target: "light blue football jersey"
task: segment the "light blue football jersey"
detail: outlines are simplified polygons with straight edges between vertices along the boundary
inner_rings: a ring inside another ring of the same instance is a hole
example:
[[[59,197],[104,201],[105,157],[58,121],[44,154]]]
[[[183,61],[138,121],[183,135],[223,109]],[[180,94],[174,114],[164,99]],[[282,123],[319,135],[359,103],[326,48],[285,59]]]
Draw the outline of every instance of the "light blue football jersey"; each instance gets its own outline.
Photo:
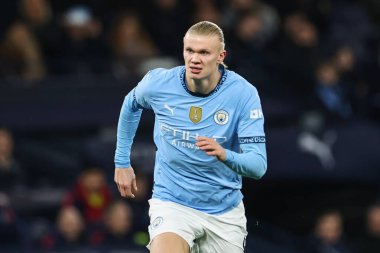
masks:
[[[220,67],[222,77],[214,91],[206,96],[195,94],[188,90],[185,79],[185,66],[180,66],[172,69],[156,69],[148,72],[131,93],[133,97],[133,101],[129,103],[129,107],[139,107],[153,110],[155,114],[154,141],[157,147],[156,160],[154,174],[154,184],[153,197],[166,201],[172,201],[211,214],[217,214],[226,212],[239,204],[243,197],[241,192],[242,182],[241,176],[229,168],[226,163],[219,161],[214,156],[209,156],[195,145],[197,136],[204,136],[213,138],[226,149],[237,153],[241,153],[241,145],[247,144],[260,146],[259,151],[260,155],[266,159],[265,146],[264,120],[259,97],[256,88],[235,72]],[[123,147],[117,147],[115,161],[123,160],[117,150]],[[126,108],[130,111],[134,108]]]

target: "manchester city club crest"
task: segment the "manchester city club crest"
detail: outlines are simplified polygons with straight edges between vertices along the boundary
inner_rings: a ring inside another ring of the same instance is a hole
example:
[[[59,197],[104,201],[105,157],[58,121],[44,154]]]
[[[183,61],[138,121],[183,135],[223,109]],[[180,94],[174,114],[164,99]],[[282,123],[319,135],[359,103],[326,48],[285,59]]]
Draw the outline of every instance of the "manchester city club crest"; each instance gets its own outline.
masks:
[[[225,125],[228,121],[229,120],[229,116],[227,112],[228,111],[222,110],[220,110],[216,112],[214,116],[214,120],[217,124],[221,125]]]
[[[163,220],[163,217],[162,217],[158,216],[160,217],[155,218],[153,222],[151,224],[151,226],[150,224],[152,230],[155,229],[162,224]]]
[[[201,121],[202,117],[202,108],[200,107],[191,106],[190,110],[189,115],[190,120],[195,124],[196,124]]]

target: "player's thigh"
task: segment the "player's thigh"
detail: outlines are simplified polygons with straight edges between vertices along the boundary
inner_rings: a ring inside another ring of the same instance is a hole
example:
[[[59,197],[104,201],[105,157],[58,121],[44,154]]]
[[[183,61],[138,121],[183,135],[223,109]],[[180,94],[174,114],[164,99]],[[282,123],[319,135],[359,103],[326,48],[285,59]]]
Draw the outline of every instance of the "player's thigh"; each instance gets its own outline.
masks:
[[[207,240],[202,240],[194,246],[194,249],[199,249],[197,250],[192,251],[192,253],[208,253],[212,252],[219,253],[243,253],[244,251],[244,245],[243,247],[239,247],[232,243],[216,235],[212,235],[214,236],[207,236]]]
[[[238,206],[227,212],[223,214],[219,215],[209,215],[209,221],[207,225],[206,232],[212,239],[218,240],[220,238],[238,247],[243,248],[245,243],[245,239],[247,235],[247,231],[246,226],[247,220],[245,216],[245,209],[242,201]]]
[[[197,214],[197,212],[191,209],[171,202],[167,202],[155,199],[149,200],[150,206],[149,214],[151,222],[149,228],[150,241],[146,248],[150,249],[154,241],[159,249],[167,245],[162,246],[163,243],[167,244],[166,240],[172,243],[170,244],[180,245],[177,247],[188,249],[192,247],[195,239],[201,234],[203,230],[201,225],[201,221]],[[182,242],[186,242],[186,247],[184,246]],[[166,248],[171,248],[171,245]],[[190,250],[184,251],[184,252],[188,252]],[[183,251],[177,251],[182,253]]]
[[[188,253],[190,252],[190,248],[188,243],[180,236],[174,233],[170,232],[166,232],[156,236],[152,241],[150,247],[150,252],[153,253]]]
[[[247,235],[245,211],[244,204],[241,202],[238,206],[227,212],[223,214],[219,215],[208,215],[208,221],[205,227],[205,233],[203,237],[197,239],[196,243],[200,249],[200,253],[207,252],[230,253],[240,253],[244,252],[245,240]]]

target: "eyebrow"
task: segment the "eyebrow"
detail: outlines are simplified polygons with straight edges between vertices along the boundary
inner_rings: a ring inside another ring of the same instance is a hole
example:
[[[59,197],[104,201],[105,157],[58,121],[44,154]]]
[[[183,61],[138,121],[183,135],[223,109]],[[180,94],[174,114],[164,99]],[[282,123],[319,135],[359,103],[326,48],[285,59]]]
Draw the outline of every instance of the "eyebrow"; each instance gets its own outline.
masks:
[[[196,50],[189,46],[185,47],[186,50],[190,50],[200,52],[209,52],[212,50],[201,48],[203,49]]]

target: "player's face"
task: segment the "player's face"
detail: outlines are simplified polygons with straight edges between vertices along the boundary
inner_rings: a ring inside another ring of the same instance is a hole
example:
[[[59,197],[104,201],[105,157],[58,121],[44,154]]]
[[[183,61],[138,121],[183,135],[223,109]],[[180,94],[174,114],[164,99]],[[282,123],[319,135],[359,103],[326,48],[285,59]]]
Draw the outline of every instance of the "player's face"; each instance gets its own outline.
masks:
[[[210,36],[200,35],[188,33],[184,38],[184,50],[183,52],[186,69],[186,77],[193,79],[205,79],[218,72],[218,66],[224,59],[226,54],[217,36]]]

